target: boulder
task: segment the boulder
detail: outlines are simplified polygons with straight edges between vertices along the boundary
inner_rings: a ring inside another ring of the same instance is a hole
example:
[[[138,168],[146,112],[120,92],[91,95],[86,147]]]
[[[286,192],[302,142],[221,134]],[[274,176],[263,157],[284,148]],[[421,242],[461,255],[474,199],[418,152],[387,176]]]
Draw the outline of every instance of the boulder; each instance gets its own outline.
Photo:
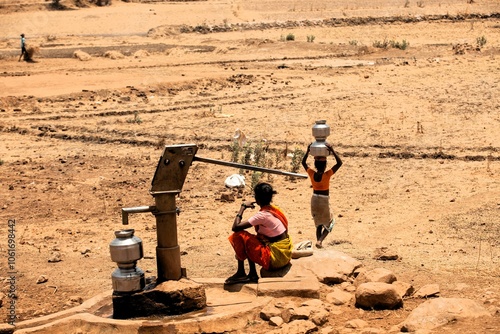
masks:
[[[362,283],[357,289],[355,294],[356,306],[365,309],[396,309],[401,307],[403,303],[402,298],[391,284],[376,282]]]
[[[296,260],[298,262],[304,267],[308,269],[314,273],[319,281],[325,284],[339,284],[353,279],[354,271],[358,268],[362,266],[362,263],[355,259],[339,251],[331,250],[323,250],[316,252],[311,256],[301,258]]]
[[[413,310],[403,323],[401,327],[402,331],[407,332],[413,332],[419,330],[431,330],[454,321],[462,319],[482,317],[491,317],[490,313],[485,308],[475,301],[469,299],[459,298],[434,298],[423,303]]]
[[[397,280],[395,274],[391,271],[387,269],[383,268],[375,268],[375,269],[364,271],[359,273],[354,282],[354,284],[357,288],[361,284],[371,282],[380,282],[390,284]]]

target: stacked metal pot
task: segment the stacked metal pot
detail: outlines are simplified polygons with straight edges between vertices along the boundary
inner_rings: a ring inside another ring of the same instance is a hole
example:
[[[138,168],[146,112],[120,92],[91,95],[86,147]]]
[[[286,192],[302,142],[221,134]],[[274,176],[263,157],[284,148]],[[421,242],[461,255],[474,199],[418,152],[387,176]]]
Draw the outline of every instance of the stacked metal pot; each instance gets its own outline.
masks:
[[[134,292],[142,290],[145,286],[145,276],[143,271],[136,266],[138,260],[140,260],[143,256],[143,251],[142,240],[136,236],[134,236],[134,229],[127,229],[125,230],[115,231],[116,238],[110,244],[111,260],[117,263],[118,267],[112,274],[112,280],[113,290],[116,292]]]

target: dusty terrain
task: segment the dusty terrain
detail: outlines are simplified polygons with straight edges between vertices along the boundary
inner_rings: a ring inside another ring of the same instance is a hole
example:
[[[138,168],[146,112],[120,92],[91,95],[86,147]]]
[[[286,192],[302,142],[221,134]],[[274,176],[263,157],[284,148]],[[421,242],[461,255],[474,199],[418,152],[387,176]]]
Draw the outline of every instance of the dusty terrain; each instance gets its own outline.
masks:
[[[110,276],[116,265],[110,260],[108,246],[121,226],[121,208],[155,204],[148,191],[163,145],[197,143],[200,156],[229,161],[235,157],[233,135],[238,128],[246,134],[251,147],[266,146],[266,167],[289,171],[294,169],[293,154],[299,155],[313,139],[310,130],[316,120],[325,118],[333,130],[329,139],[345,162],[331,183],[331,199],[337,222],[325,245],[361,260],[367,268],[385,267],[416,287],[438,282],[442,296],[471,298],[494,310],[500,308],[500,93],[500,7],[497,0],[455,1],[279,1],[217,1],[149,3],[114,2],[110,7],[79,7],[61,1],[67,10],[49,10],[46,3],[27,1],[0,3],[0,185],[1,253],[7,254],[8,221],[15,218],[17,321],[57,312],[111,288]],[[227,236],[241,201],[251,195],[252,172],[246,172],[247,188],[233,203],[220,201],[225,179],[238,169],[194,162],[179,197],[178,239],[188,277],[228,277],[236,267]],[[314,240],[313,223],[309,213],[309,181],[262,173],[261,180],[273,182],[279,193],[274,200],[288,215],[293,240]],[[130,226],[144,242],[145,256],[138,264],[150,276],[156,276],[156,234],[154,217],[150,214],[130,215]],[[398,312],[361,312],[351,307],[330,322],[342,327],[342,320],[361,318],[386,331],[422,301],[411,299]],[[500,332],[498,313],[488,320],[455,323],[439,330],[451,333]],[[19,62],[19,33],[25,32],[28,45],[40,47],[32,62]],[[396,251],[402,261],[381,262],[371,259],[375,249],[386,246]],[[10,290],[8,261],[6,255],[0,262],[3,292]],[[78,49],[92,57],[86,62],[72,56]],[[405,50],[390,46],[390,42],[409,43]],[[7,296],[3,296],[2,320],[6,319]],[[266,331],[265,324],[256,325],[248,332]],[[60,262],[48,262],[55,256],[60,256]],[[48,281],[36,284],[42,274]]]

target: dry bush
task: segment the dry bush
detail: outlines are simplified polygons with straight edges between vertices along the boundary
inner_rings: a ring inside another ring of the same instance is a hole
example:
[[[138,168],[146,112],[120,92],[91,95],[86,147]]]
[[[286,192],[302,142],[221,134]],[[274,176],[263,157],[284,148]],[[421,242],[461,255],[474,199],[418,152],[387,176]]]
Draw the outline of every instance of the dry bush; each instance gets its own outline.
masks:
[[[73,57],[79,59],[81,61],[87,61],[91,60],[92,57],[87,53],[80,50],[78,50],[73,53]]]

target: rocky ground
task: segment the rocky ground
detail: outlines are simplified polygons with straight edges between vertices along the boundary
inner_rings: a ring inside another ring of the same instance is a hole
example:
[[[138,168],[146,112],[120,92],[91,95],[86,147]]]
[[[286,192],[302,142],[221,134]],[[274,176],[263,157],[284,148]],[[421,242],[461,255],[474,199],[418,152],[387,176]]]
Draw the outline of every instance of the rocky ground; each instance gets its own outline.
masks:
[[[443,330],[468,333],[499,331],[499,221],[500,199],[498,65],[500,34],[499,8],[496,1],[396,3],[316,2],[309,4],[232,1],[228,3],[206,1],[178,3],[115,3],[106,7],[89,7],[63,11],[30,9],[37,4],[0,7],[0,30],[6,33],[0,41],[0,176],[2,253],[7,251],[9,220],[15,220],[16,321],[21,321],[64,310],[111,287],[110,276],[116,265],[110,260],[108,246],[121,226],[121,208],[154,204],[148,190],[164,145],[197,143],[201,157],[240,162],[252,150],[264,149],[264,167],[303,173],[297,159],[312,140],[311,129],[316,120],[325,118],[333,130],[329,139],[345,162],[331,183],[331,202],[336,214],[336,225],[325,248],[339,250],[361,261],[366,268],[385,267],[416,287],[437,282],[442,297],[466,297],[480,302],[495,315],[487,320],[458,321]],[[182,212],[178,218],[178,240],[188,277],[228,277],[236,269],[233,254],[226,238],[240,202],[251,195],[251,183],[260,180],[272,182],[279,192],[275,200],[291,220],[290,234],[295,241],[315,239],[309,211],[310,183],[306,180],[245,171],[247,186],[232,203],[220,200],[228,191],[223,181],[239,169],[197,162],[192,164],[177,203]],[[342,330],[345,321],[359,318],[386,332],[423,300],[408,298],[400,311],[367,312],[347,306],[341,315],[332,315],[328,324]],[[138,264],[150,276],[156,276],[156,234],[154,217],[149,214],[130,215],[130,225],[144,241],[145,257]],[[18,62],[20,31],[26,34],[28,44],[40,48],[32,63]],[[0,263],[3,295],[2,320],[7,316],[10,265],[7,257]],[[380,262],[372,258],[375,251],[384,246],[398,253],[399,261]],[[249,139],[247,148],[238,150],[232,137],[238,128]]]

